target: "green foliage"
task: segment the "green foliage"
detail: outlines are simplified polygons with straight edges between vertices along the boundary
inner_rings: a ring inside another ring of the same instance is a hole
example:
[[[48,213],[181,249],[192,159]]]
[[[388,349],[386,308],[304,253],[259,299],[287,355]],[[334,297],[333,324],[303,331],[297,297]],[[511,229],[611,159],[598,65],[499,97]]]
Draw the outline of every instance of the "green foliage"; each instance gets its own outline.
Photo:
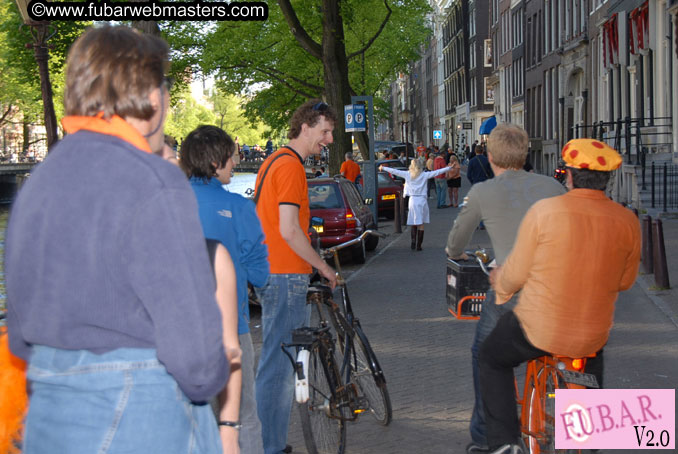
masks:
[[[269,1],[269,19],[264,22],[221,22],[204,38],[201,63],[204,72],[217,74],[220,85],[225,91],[247,95],[246,114],[249,119],[261,118],[274,129],[280,131],[285,129],[291,112],[307,98],[325,96],[323,63],[309,54],[296,41],[276,2]],[[350,59],[348,68],[350,84],[355,93],[378,96],[400,70],[404,70],[408,62],[417,57],[419,50],[431,35],[424,18],[430,9],[427,0],[391,1],[387,2],[392,10],[392,14],[381,34],[364,53]],[[341,5],[347,56],[364,48],[376,32],[388,13],[383,0],[343,0]],[[322,12],[319,0],[299,0],[292,3],[304,29],[318,43],[322,43]],[[383,103],[376,103],[378,117],[388,117],[388,110]]]
[[[39,73],[33,50],[26,46],[34,41],[28,26],[22,26],[22,20],[15,2],[8,0],[0,3],[0,67],[4,68],[0,74],[0,105],[16,105],[28,120],[42,122],[43,109]],[[89,23],[55,21],[50,25],[49,50],[49,68],[54,98],[55,110],[58,118],[63,114],[62,101],[63,97],[64,69],[67,53],[70,46]]]
[[[189,89],[185,89],[179,93],[175,93],[175,104],[169,109],[167,119],[165,123],[165,133],[174,137],[179,141],[183,140],[190,132],[198,126],[206,124],[217,125],[214,113],[204,106],[198,103],[191,95]]]
[[[175,93],[175,103],[170,108],[165,126],[165,132],[181,141],[196,127],[207,124],[219,126],[234,138],[239,137],[239,144],[265,144],[268,132],[268,128],[261,122],[250,123],[245,117],[241,105],[241,101],[236,95],[229,95],[217,90],[213,90],[208,99],[210,106],[201,105],[192,97],[188,88],[184,89]]]

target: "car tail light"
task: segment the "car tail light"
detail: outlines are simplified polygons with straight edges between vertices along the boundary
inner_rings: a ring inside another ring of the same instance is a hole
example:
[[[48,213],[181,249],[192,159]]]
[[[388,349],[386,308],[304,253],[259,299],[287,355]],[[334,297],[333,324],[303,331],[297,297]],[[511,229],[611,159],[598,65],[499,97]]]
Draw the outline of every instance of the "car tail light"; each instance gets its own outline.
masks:
[[[346,212],[345,216],[346,222],[346,227],[347,229],[351,229],[356,228],[356,219],[351,209],[347,209]]]

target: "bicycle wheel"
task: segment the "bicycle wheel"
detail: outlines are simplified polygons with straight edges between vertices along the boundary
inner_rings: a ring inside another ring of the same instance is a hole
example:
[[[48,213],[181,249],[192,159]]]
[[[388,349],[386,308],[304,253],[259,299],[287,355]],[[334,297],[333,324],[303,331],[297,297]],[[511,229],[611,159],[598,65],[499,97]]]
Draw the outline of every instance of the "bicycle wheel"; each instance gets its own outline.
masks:
[[[544,394],[540,396],[536,387],[532,384],[530,395],[528,428],[530,433],[536,435],[536,438],[528,434],[527,447],[530,454],[552,454],[556,453],[565,454],[577,454],[582,451],[575,449],[562,449],[556,450],[555,445],[555,390],[558,389],[568,388],[556,369],[548,366],[542,366],[537,373],[538,381],[544,380]],[[542,378],[545,373],[546,377]]]
[[[390,423],[392,416],[392,408],[390,398],[383,373],[374,352],[370,346],[367,338],[359,326],[355,326],[355,342],[353,350],[351,381],[355,383],[359,388],[360,392],[367,398],[370,412],[379,424],[386,426]]]
[[[534,378],[530,378],[529,395],[527,402],[528,408],[528,417],[527,424],[528,432],[526,442],[527,449],[530,454],[541,454],[541,447],[539,441],[542,439],[544,430],[544,405],[543,396],[540,396],[535,384]],[[543,369],[539,370],[541,375]]]
[[[309,400],[299,406],[300,415],[305,444],[309,454],[344,454],[346,439],[346,424],[341,418],[332,390],[336,390],[341,382],[337,368],[332,356],[327,349],[316,344],[312,350],[309,360],[308,374],[309,390]]]

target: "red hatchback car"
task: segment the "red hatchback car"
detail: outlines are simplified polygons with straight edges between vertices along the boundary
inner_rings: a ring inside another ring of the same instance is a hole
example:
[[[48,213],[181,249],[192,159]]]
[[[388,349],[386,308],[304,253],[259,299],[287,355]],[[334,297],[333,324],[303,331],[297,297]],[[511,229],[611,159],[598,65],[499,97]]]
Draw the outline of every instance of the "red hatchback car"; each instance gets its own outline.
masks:
[[[377,172],[378,188],[378,216],[383,216],[389,219],[393,219],[395,215],[395,204],[398,193],[402,198],[403,186],[391,177],[391,175],[386,172]]]
[[[369,206],[365,205],[362,198],[355,185],[342,177],[333,178],[315,178],[307,180],[311,217],[316,218],[313,227],[319,234],[320,246],[324,248],[330,247],[356,238],[366,230],[374,227],[374,218]],[[364,242],[355,246],[351,251],[353,262],[364,263],[365,259],[365,251],[375,249],[378,243],[378,236],[369,236]]]

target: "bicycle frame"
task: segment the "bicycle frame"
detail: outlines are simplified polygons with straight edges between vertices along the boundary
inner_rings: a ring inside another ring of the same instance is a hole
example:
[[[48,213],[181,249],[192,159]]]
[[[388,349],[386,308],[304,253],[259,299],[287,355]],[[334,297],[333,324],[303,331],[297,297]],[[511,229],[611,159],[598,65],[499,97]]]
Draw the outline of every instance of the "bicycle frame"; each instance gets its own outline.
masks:
[[[373,230],[367,230],[358,237],[354,239],[323,251],[323,256],[326,257],[332,256],[337,272],[337,285],[341,293],[342,299],[341,312],[349,326],[344,328],[345,339],[341,340],[342,344],[346,345],[340,371],[342,375],[346,377],[346,383],[350,382],[350,369],[348,368],[351,358],[351,354],[355,349],[353,339],[357,334],[364,345],[370,346],[369,342],[362,329],[359,319],[354,314],[350,300],[346,283],[341,274],[341,268],[338,251],[364,240],[367,235],[375,235],[384,236]],[[383,371],[375,357],[369,357],[369,366],[376,379],[385,384]],[[332,306],[328,305],[332,311]],[[353,359],[355,364],[355,356]]]

